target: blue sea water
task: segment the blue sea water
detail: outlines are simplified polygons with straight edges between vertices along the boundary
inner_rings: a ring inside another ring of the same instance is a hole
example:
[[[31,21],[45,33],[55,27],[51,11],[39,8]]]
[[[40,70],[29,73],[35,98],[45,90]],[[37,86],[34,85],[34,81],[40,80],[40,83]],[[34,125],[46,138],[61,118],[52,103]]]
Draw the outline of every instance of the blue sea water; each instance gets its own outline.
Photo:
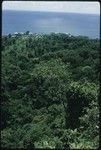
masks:
[[[54,32],[65,33],[69,33],[73,35],[80,35],[87,36],[91,38],[99,38],[100,36],[100,16],[98,15],[88,14],[66,13],[48,12],[23,11],[18,11],[4,10],[6,11],[2,11],[2,35],[6,35],[10,33],[19,32],[24,32],[29,31],[33,33],[49,33]]]

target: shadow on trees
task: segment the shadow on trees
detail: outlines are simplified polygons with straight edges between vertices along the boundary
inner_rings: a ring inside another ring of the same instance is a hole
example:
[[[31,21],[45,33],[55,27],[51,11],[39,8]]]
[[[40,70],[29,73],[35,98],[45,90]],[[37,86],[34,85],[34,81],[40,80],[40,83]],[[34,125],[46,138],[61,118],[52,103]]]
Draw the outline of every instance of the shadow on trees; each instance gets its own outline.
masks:
[[[80,118],[83,114],[84,107],[89,107],[89,102],[84,95],[81,95],[79,91],[75,92],[70,92],[70,90],[67,94],[67,98],[68,102],[67,106],[66,115],[65,122],[66,120],[65,125],[66,123],[66,128],[69,128],[74,129],[79,127],[80,125],[80,123],[79,116]]]

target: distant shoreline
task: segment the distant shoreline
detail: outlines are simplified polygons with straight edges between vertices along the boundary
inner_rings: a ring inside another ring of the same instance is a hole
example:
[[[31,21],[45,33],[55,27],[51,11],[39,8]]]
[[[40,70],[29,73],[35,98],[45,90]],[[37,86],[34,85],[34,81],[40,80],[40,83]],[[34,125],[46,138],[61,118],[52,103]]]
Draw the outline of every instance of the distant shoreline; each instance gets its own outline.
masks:
[[[44,35],[50,36],[52,34],[57,35],[61,34],[59,35],[66,35],[70,37],[74,37],[79,38],[77,37],[90,39],[92,40],[96,40],[95,39],[99,40],[101,38],[92,38],[87,36],[79,35],[72,35],[69,33],[57,33],[53,32],[49,33],[33,33],[29,31],[29,35],[28,33],[27,35],[26,32],[28,32],[28,31],[24,32],[20,32],[10,33],[6,35],[2,35],[2,37],[7,36],[15,37],[24,36],[46,36]]]
[[[70,34],[75,36],[78,35],[83,36],[87,36],[91,38],[100,38],[100,19],[98,15],[92,14],[74,13],[58,12],[54,12],[36,11],[27,11],[7,10],[3,10],[2,15],[2,35],[5,35],[12,34],[15,32],[25,32],[30,30],[32,33],[36,33],[38,34],[42,33],[44,34],[48,34],[52,32],[65,33],[70,33]]]

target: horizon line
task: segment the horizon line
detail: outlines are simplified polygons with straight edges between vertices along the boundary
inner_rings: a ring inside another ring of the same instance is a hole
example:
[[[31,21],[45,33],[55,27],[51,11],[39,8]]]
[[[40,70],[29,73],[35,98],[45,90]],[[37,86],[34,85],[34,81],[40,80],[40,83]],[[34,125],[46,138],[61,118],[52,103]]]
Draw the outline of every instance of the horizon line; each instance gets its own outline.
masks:
[[[43,12],[56,13],[71,13],[80,14],[84,14],[95,15],[99,15],[100,17],[100,14],[98,13],[91,13],[87,12],[89,13],[81,12],[74,12],[60,11],[51,11],[43,10],[45,11],[41,10],[24,10],[10,9],[2,9],[2,13],[4,11],[20,11],[25,12],[23,11],[32,12]]]

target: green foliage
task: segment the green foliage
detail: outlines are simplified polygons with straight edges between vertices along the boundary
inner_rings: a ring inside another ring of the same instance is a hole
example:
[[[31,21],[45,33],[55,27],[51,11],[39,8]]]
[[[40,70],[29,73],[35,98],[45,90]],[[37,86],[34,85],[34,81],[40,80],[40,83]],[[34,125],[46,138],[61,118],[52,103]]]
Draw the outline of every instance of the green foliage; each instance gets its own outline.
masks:
[[[36,34],[30,35],[28,31],[22,35],[20,34],[14,36],[10,35],[2,37],[2,61],[1,88],[2,100],[1,104],[2,108],[1,119],[1,144],[2,148],[23,148],[32,149],[36,148],[63,149],[94,149],[98,148],[99,144],[99,104],[98,100],[99,90],[99,72],[100,68],[99,53],[99,39],[90,39],[87,37],[78,36],[76,37],[70,35],[60,33],[58,34],[53,33],[45,35],[46,34],[40,35]]]
[[[79,117],[83,115],[83,110],[85,107],[89,107],[89,104],[92,103],[92,100],[96,100],[97,96],[97,88],[95,84],[92,84],[85,81],[84,83],[80,82],[71,82],[71,84],[69,84],[69,87],[67,93],[66,91],[67,101],[67,113],[68,117],[66,119],[66,127],[71,128],[75,128],[79,126],[80,125],[79,121]],[[91,92],[95,91],[94,92],[94,93]]]

